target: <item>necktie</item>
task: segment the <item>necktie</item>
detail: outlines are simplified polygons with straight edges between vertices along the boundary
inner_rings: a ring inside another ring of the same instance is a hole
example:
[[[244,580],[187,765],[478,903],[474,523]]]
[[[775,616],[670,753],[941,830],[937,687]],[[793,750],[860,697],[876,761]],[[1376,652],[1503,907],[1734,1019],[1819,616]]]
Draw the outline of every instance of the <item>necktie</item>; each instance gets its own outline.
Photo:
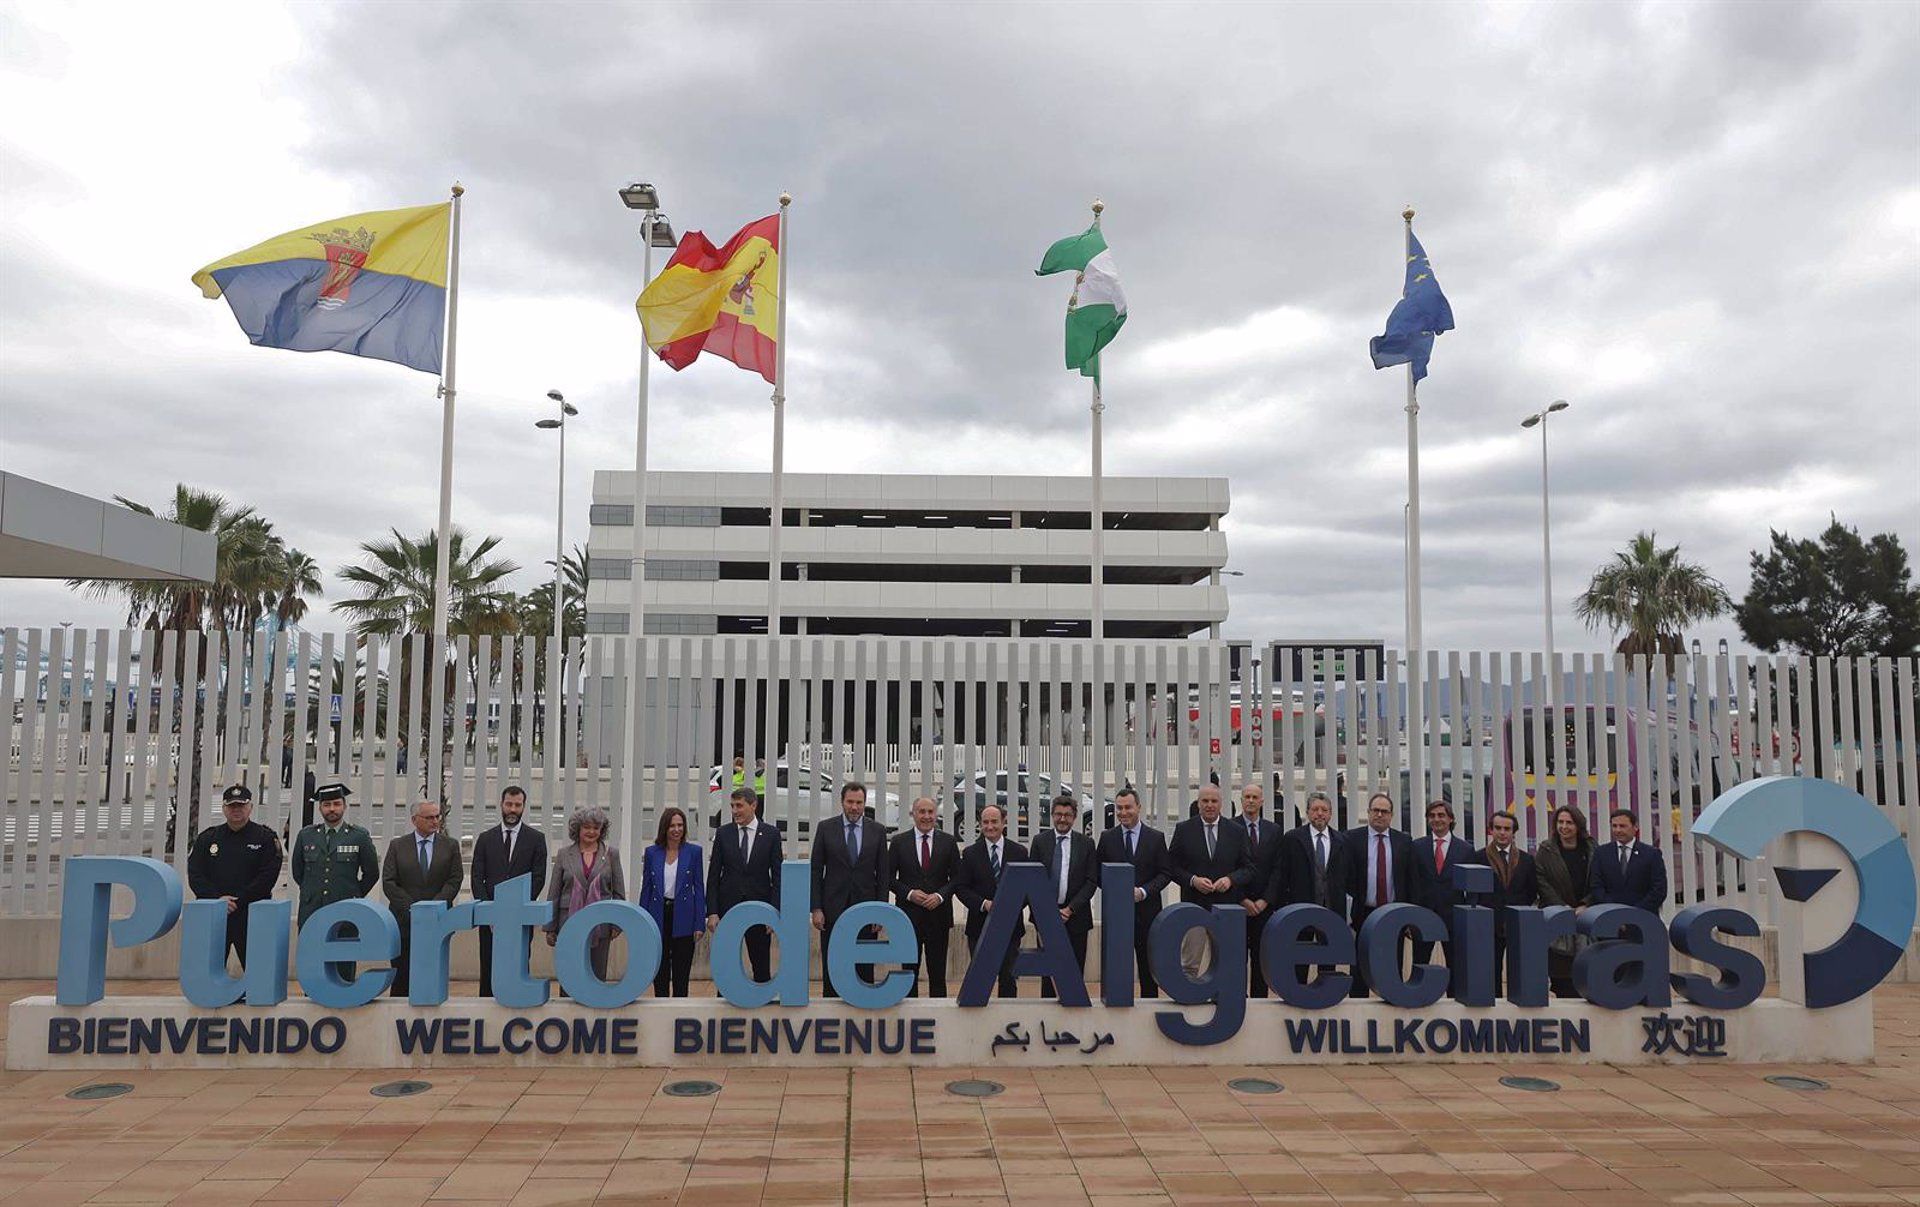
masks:
[[[740,843],[742,863],[746,863],[750,857],[753,833],[753,828],[743,824],[739,826],[740,836]]]
[[[1136,854],[1136,836],[1134,830],[1128,830],[1126,833],[1126,843],[1127,853],[1130,860],[1134,858]]]
[[[1215,829],[1213,825],[1209,824],[1206,828],[1206,847],[1208,856],[1210,859],[1214,857],[1216,849],[1216,840]]]
[[[510,864],[512,858],[518,827],[513,827],[506,830],[506,858]]]
[[[1317,871],[1324,873],[1326,869],[1327,857],[1325,842],[1326,838],[1324,831],[1318,831],[1315,836],[1315,863]]]
[[[1501,884],[1505,886],[1510,880],[1511,871],[1510,866],[1510,853],[1506,848],[1494,847],[1495,864]]]
[[[1445,839],[1436,839],[1434,844],[1435,858],[1435,872],[1439,873],[1444,871]]]
[[[930,868],[930,835],[922,833],[920,837],[920,864],[923,871]]]
[[[1374,863],[1376,891],[1375,907],[1385,906],[1388,898],[1388,885],[1387,854],[1384,834],[1376,831],[1374,836],[1375,840],[1375,854]]]
[[[1066,838],[1056,834],[1056,852],[1057,866],[1056,870],[1057,904],[1064,905],[1066,898],[1066,887],[1065,883],[1070,845]]]
[[[430,840],[424,837],[417,840],[417,861],[424,872],[430,865]]]
[[[857,862],[860,856],[860,838],[859,827],[854,822],[848,822],[846,830],[847,834],[847,844],[849,848],[850,862]]]
[[[989,844],[989,853],[990,869],[997,883],[1001,869],[1000,857],[998,844]]]
[[[1622,844],[1618,846],[1619,858],[1621,869],[1624,872],[1627,866],[1629,858],[1629,849],[1626,845]]]

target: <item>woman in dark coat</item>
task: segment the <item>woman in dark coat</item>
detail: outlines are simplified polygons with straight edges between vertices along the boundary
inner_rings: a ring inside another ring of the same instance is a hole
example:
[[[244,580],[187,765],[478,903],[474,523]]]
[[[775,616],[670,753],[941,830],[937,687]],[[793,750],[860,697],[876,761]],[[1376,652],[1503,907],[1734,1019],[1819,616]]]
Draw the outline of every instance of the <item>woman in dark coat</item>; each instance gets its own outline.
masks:
[[[1588,833],[1585,818],[1578,809],[1564,804],[1554,809],[1550,836],[1539,844],[1534,854],[1541,906],[1565,906],[1581,913],[1592,902],[1591,869],[1595,846]],[[1572,974],[1573,959],[1585,940],[1576,935],[1555,939],[1549,950],[1549,976],[1555,996],[1576,997]]]

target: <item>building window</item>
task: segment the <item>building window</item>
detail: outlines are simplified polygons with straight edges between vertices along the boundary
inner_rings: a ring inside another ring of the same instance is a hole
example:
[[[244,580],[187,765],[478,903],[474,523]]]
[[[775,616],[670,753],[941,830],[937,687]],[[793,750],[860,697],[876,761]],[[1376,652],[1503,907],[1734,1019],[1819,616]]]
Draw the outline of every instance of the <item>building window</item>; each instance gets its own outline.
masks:
[[[717,506],[648,505],[645,522],[651,527],[717,527],[721,525],[721,508]]]
[[[587,561],[587,577],[589,581],[606,580],[629,580],[632,576],[632,562],[627,558],[589,557]]]
[[[592,504],[590,508],[590,524],[602,526],[632,526],[634,513],[632,504]]]
[[[586,634],[601,634],[624,635],[629,632],[630,618],[627,613],[610,613],[589,611],[586,616],[585,630]]]
[[[712,635],[718,633],[718,617],[714,615],[686,614],[647,612],[644,618],[644,633],[648,635]]]
[[[646,578],[655,581],[714,581],[720,577],[720,563],[716,560],[693,560],[648,558],[646,562]]]

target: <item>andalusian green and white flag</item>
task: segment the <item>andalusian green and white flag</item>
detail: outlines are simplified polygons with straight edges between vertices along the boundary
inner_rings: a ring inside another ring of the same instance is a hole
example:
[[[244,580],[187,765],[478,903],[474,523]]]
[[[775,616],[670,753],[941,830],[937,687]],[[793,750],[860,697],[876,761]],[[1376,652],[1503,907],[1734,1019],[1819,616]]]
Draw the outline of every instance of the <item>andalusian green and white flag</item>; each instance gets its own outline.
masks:
[[[1069,300],[1065,324],[1065,365],[1099,381],[1099,354],[1118,332],[1127,318],[1127,308],[1113,257],[1097,221],[1085,233],[1058,241],[1049,248],[1035,274],[1043,276],[1070,270],[1077,273],[1074,291]]]

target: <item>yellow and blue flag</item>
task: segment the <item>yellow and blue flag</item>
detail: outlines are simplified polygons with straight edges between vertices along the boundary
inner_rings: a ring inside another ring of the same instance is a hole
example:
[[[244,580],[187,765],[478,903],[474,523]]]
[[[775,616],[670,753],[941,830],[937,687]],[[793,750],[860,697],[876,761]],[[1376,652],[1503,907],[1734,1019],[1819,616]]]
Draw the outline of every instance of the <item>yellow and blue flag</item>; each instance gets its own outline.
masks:
[[[1383,334],[1370,340],[1370,352],[1375,369],[1411,363],[1415,382],[1425,377],[1435,335],[1455,328],[1450,304],[1441,290],[1425,252],[1409,228],[1406,274],[1403,295],[1391,312]]]
[[[282,234],[205,267],[192,277],[207,298],[225,297],[241,328],[255,345],[302,351],[332,350],[390,361],[428,373],[441,373],[451,205],[442,204],[351,215]]]

